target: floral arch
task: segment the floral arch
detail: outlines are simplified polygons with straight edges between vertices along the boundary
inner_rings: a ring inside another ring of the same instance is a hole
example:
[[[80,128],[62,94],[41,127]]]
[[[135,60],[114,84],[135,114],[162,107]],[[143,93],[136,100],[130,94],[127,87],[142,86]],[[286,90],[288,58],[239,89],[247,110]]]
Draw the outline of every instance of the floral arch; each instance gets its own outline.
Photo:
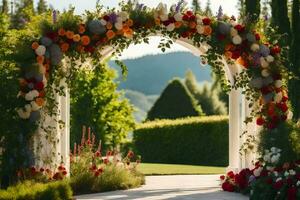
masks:
[[[230,168],[237,169],[249,164],[246,158],[239,155],[244,130],[251,130],[255,135],[256,125],[264,129],[274,129],[280,123],[286,121],[289,112],[287,104],[288,99],[287,90],[282,77],[284,57],[279,46],[270,42],[251,24],[239,24],[234,17],[223,15],[216,17],[206,17],[186,9],[184,5],[178,3],[168,10],[165,4],[159,4],[157,8],[151,9],[141,5],[121,5],[121,11],[112,10],[104,11],[99,6],[95,13],[87,12],[86,17],[75,16],[72,11],[64,13],[59,16],[53,15],[53,22],[45,21],[42,25],[41,34],[24,39],[24,46],[27,57],[25,62],[21,63],[20,91],[18,95],[20,102],[20,108],[17,108],[18,115],[24,120],[24,126],[31,126],[35,136],[35,149],[38,162],[47,162],[43,160],[50,153],[48,163],[54,163],[60,162],[61,158],[68,164],[69,148],[69,100],[67,85],[72,78],[72,70],[76,70],[77,60],[85,60],[89,58],[97,61],[112,52],[117,56],[132,43],[147,42],[147,37],[158,34],[169,39],[161,43],[159,47],[164,51],[175,41],[195,50],[199,50],[198,54],[202,53],[215,72],[222,75],[226,74],[227,78],[222,80],[223,86],[230,91]],[[122,70],[126,71],[125,67],[121,64]],[[21,55],[25,52],[20,50],[19,54]],[[64,126],[60,126],[60,122],[64,122]]]

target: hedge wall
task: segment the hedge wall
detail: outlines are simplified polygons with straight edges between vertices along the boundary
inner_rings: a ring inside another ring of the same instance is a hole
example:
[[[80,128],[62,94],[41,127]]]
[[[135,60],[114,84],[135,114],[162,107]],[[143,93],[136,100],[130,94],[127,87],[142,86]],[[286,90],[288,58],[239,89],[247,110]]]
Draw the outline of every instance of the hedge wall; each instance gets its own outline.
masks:
[[[68,182],[64,181],[60,181],[48,183],[35,183],[30,181],[26,181],[26,182],[18,184],[18,185],[7,188],[7,190],[0,190],[0,200],[70,200],[74,197],[72,197],[72,192],[71,187]]]
[[[142,162],[164,163],[181,164],[189,164],[213,166],[228,166],[228,156],[229,152],[228,147],[229,143],[228,126],[228,116],[210,116],[208,117],[196,117],[173,120],[161,120],[149,122],[138,125],[134,133],[133,143],[136,152],[142,156]]]

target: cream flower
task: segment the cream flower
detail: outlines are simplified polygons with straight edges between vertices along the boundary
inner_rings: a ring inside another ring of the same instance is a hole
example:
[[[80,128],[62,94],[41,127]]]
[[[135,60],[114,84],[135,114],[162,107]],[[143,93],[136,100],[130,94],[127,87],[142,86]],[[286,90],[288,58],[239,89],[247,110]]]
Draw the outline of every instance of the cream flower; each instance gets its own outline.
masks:
[[[276,80],[275,83],[275,87],[277,88],[281,88],[283,84],[281,80]]]
[[[40,109],[41,107],[37,105],[38,104],[34,101],[33,101],[29,104],[31,104],[31,107],[32,111],[36,111]]]
[[[171,23],[166,27],[167,31],[171,32],[172,31],[175,29],[175,24],[173,23]]]
[[[237,36],[234,36],[232,40],[235,45],[238,45],[242,43],[242,39],[239,35],[235,35]]]
[[[274,57],[270,55],[269,54],[266,58],[267,62],[271,63],[274,62]]]
[[[262,69],[261,75],[264,77],[268,77],[270,74],[268,69],[264,69],[263,71]]]
[[[20,118],[24,119],[28,119],[30,116],[30,112],[27,112],[22,109],[18,109],[17,112]]]
[[[179,12],[177,12],[174,16],[174,18],[175,20],[181,22],[179,21],[183,21],[182,20],[183,15]]]
[[[118,30],[122,30],[123,28],[123,24],[121,23],[115,23],[115,28]]]
[[[201,25],[197,25],[196,27],[197,31],[199,34],[203,34],[204,32],[204,27]]]
[[[106,26],[107,25],[107,21],[103,19],[101,19],[100,22],[103,26]]]
[[[260,59],[261,66],[262,68],[266,68],[270,65],[269,64],[265,59],[266,58],[262,57]]]
[[[46,49],[47,48],[43,45],[39,45],[39,46],[36,50],[35,48],[35,52],[38,56],[42,56],[45,55]]]
[[[129,14],[125,11],[123,11],[119,13],[119,18],[120,16],[122,20],[125,21],[129,18]]]
[[[257,52],[260,48],[258,44],[255,43],[251,45],[251,49],[253,52]]]
[[[231,28],[230,33],[232,37],[234,37],[238,35],[238,31],[234,28]]]

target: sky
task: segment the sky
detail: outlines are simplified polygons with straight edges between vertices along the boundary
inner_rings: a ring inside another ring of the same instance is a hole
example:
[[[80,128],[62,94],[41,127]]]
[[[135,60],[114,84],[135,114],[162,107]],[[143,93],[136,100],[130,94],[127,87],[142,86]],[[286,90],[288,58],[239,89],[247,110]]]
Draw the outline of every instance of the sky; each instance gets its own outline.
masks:
[[[131,45],[128,49],[123,52],[121,59],[133,58],[140,57],[144,55],[152,54],[156,54],[163,53],[157,47],[159,43],[160,39],[159,37],[150,37],[150,44]],[[54,7],[54,9],[60,10],[67,9],[71,5],[75,7],[75,11],[77,14],[81,14],[85,12],[85,10],[94,10],[97,0],[45,0]],[[238,12],[236,8],[237,2],[239,0],[211,0],[211,6],[213,13],[217,13],[219,6],[222,6],[224,13],[230,16],[233,15],[237,16]],[[178,2],[178,0],[139,0],[140,3],[143,3],[149,7],[155,7],[161,2],[166,4],[170,6],[173,4]],[[100,0],[100,4],[110,8],[117,7],[120,1],[116,0]],[[165,53],[180,51],[189,51],[184,47],[178,44],[173,44],[170,49],[168,49]],[[199,0],[202,7],[206,5],[207,0]],[[189,3],[189,7],[191,4],[191,0],[185,0]],[[36,4],[39,0],[35,0]]]

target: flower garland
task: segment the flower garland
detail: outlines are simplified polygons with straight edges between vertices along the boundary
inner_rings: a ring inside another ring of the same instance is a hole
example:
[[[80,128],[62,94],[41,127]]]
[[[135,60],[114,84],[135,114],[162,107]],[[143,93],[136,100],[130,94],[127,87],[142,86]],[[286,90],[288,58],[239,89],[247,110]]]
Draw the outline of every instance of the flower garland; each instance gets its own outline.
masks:
[[[116,46],[120,52],[132,42],[140,42],[152,33],[159,32],[164,36],[172,39],[185,38],[191,39],[195,45],[200,47],[201,42],[207,42],[210,46],[207,55],[224,55],[229,62],[237,62],[247,72],[249,80],[241,80],[246,82],[239,87],[248,88],[254,93],[260,94],[251,100],[259,103],[259,109],[255,110],[256,123],[269,129],[274,129],[279,122],[286,121],[288,113],[288,99],[287,90],[283,83],[282,71],[283,67],[281,48],[276,44],[271,44],[264,40],[262,35],[248,25],[239,24],[234,17],[228,17],[224,15],[218,15],[218,18],[202,16],[184,8],[182,1],[168,9],[166,5],[160,3],[156,9],[150,9],[140,4],[131,7],[123,5],[121,11],[113,10],[89,16],[86,20],[79,19],[77,24],[59,26],[59,19],[37,40],[32,42],[31,50],[35,57],[35,65],[25,69],[20,80],[21,91],[17,97],[25,99],[24,107],[16,110],[21,118],[35,122],[39,120],[41,109],[46,105],[46,87],[53,71],[58,69],[65,54],[71,58],[74,53],[97,57],[100,49],[106,46]],[[169,48],[169,43],[164,45]],[[209,61],[212,63],[217,61]]]

